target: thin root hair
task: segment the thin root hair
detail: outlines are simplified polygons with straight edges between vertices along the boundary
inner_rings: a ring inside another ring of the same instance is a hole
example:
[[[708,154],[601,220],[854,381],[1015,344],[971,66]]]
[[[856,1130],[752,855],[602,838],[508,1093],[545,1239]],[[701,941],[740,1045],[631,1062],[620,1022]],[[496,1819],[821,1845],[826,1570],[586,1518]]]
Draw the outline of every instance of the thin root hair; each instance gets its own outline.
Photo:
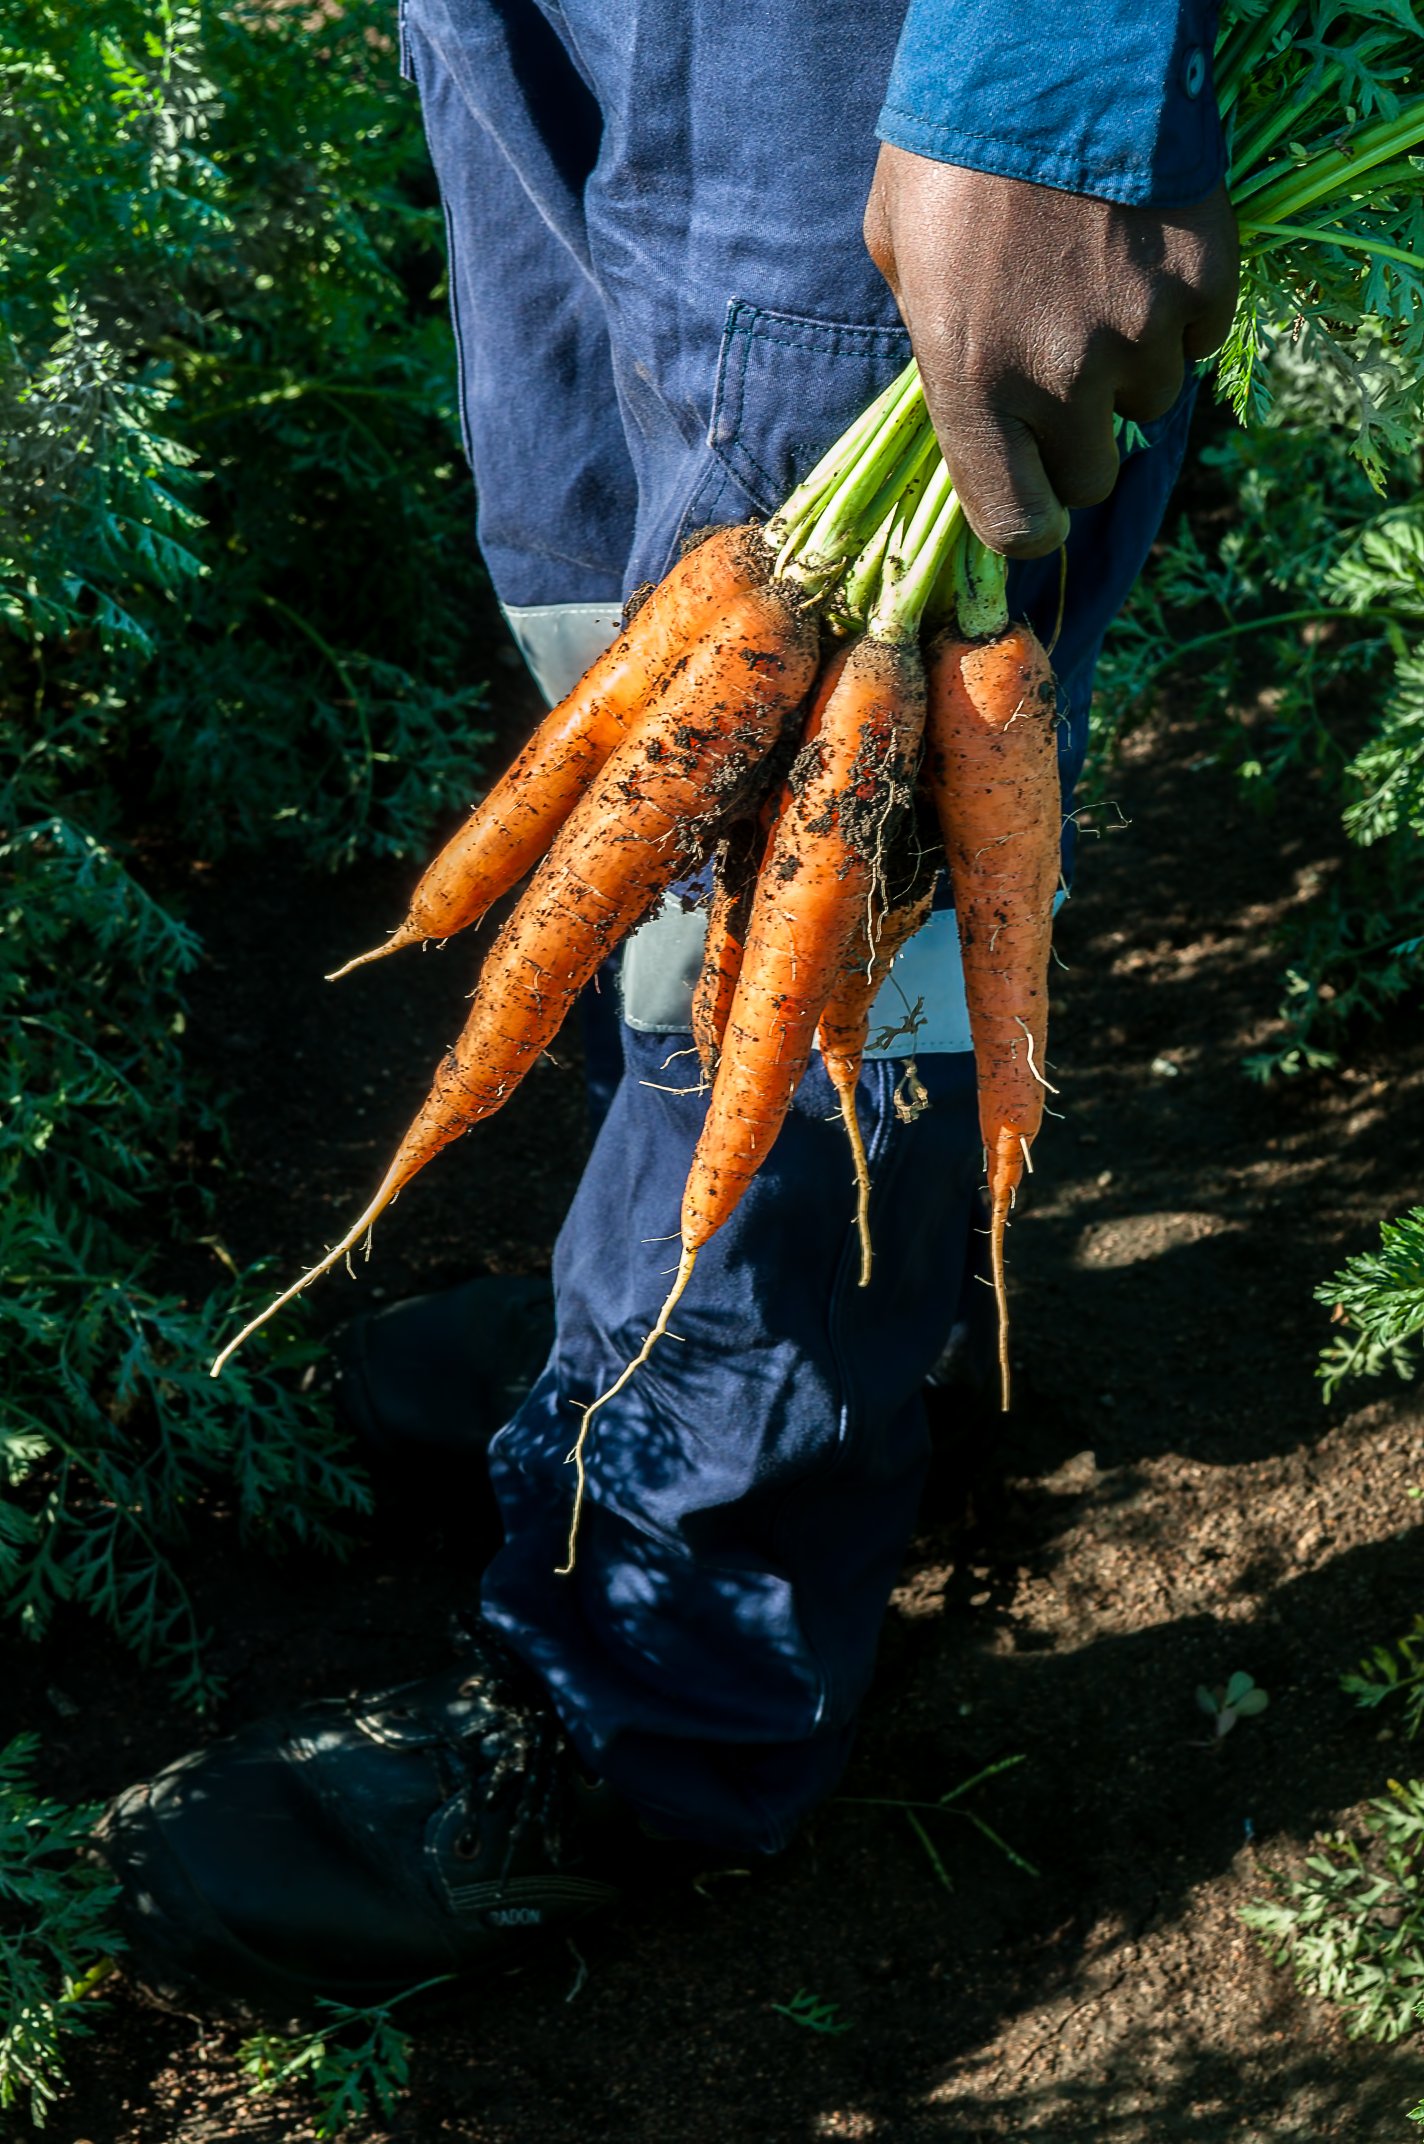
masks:
[[[1051,1083],[1037,1067],[1034,1057],[1033,1037],[1030,1029],[1020,1016],[1016,1016],[1016,1022],[1022,1028],[1027,1041],[1027,1056],[1028,1068],[1032,1077],[1049,1093],[1058,1095],[1061,1091]]]

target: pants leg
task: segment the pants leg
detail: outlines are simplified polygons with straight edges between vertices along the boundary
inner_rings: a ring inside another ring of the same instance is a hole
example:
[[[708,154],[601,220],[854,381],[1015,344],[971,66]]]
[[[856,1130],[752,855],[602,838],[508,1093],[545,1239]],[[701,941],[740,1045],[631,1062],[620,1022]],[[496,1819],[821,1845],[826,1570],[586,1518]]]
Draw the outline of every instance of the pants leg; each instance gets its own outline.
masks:
[[[584,1407],[638,1348],[667,1290],[682,1186],[705,1106],[668,1058],[674,1042],[623,1029],[625,1067],[555,1253],[558,1336],[545,1373],[491,1454],[508,1537],[484,1581],[483,1610],[545,1679],[583,1756],[666,1831],[746,1850],[776,1850],[842,1766],[923,1475],[926,1436],[919,1387],[940,1353],[961,1294],[982,1162],[970,1055],[921,1058],[930,1107],[909,1123],[894,1108],[897,1062],[868,1064],[859,1095],[873,1178],[874,1281],[857,1289],[851,1174],[832,1092],[816,1060],[780,1138],[735,1218],[705,1248],[668,1340],[594,1424],[576,1567],[559,1578],[575,1482],[566,1461]],[[607,596],[614,539],[624,546],[621,587],[661,572],[687,529],[766,511],[905,359],[908,343],[859,239],[877,109],[899,23],[899,0],[827,0],[809,13],[785,0],[693,0],[673,11],[644,0],[548,0],[536,18],[530,0],[408,0],[427,121],[443,186],[458,190],[453,242],[479,256],[456,268],[473,458],[483,493],[481,536],[503,601],[536,604]],[[1186,397],[1102,508],[1076,518],[1060,649],[1065,797],[1081,761],[1093,664],[1104,630],[1147,554],[1180,460],[1189,406]],[[553,185],[559,118],[509,57],[532,22],[556,27],[569,78],[589,93],[602,123],[582,187]],[[1010,601],[1048,633],[1058,607],[1057,561],[1014,570]],[[544,278],[561,278],[559,361],[518,369],[550,307]],[[518,189],[546,230],[507,252],[502,218]],[[528,398],[512,438],[492,439],[517,387]],[[564,469],[560,456],[575,433],[594,445]],[[611,520],[602,531],[593,504],[606,475]]]
[[[506,6],[499,0],[402,0],[402,63],[417,85],[445,214],[463,435],[476,483],[479,542],[498,595],[506,606],[621,603],[637,507],[637,486],[618,409],[605,311],[589,260],[582,192],[598,152],[602,123],[597,105],[552,28],[529,0]]]

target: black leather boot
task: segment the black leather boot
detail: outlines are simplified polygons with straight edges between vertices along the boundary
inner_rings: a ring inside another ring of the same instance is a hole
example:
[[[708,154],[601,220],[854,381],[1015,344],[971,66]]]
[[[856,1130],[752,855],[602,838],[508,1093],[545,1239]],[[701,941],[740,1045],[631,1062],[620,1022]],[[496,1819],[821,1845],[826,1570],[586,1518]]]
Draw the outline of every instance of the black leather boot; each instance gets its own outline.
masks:
[[[519,1962],[531,1943],[614,1901],[627,1872],[665,1854],[607,1787],[582,1775],[544,1690],[483,1625],[467,1632],[468,1655],[450,1671],[373,1695],[310,1705],[258,1723],[193,1754],[117,1797],[94,1834],[97,1850],[120,1882],[125,1972],[158,2001],[181,2008],[300,2012],[320,1996],[364,2006],[436,1978]]]

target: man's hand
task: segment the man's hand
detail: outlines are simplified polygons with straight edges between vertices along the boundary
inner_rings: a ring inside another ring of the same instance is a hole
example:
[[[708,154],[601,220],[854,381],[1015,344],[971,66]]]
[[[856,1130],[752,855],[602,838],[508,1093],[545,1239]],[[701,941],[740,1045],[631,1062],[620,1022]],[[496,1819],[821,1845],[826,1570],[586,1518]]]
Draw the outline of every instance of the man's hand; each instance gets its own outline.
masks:
[[[1143,422],[1166,413],[1180,392],[1186,362],[1211,354],[1225,336],[1233,314],[1238,274],[1237,228],[1224,186],[1195,207],[1176,210],[1133,208],[938,162],[884,144],[865,217],[865,243],[896,297],[921,372],[928,408],[955,486],[976,535],[1010,557],[1035,558],[1056,548],[1067,533],[1067,508],[1095,504],[1109,495],[1118,473],[1112,413]]]

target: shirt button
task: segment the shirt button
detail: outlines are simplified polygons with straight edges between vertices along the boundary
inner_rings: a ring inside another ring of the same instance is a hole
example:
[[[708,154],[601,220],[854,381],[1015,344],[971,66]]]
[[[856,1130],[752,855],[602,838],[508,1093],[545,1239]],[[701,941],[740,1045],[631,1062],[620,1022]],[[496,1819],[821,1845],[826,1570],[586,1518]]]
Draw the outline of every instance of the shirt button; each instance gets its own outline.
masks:
[[[1186,53],[1182,73],[1182,84],[1187,96],[1193,99],[1198,97],[1205,85],[1207,73],[1207,65],[1205,53],[1201,47],[1193,47]]]

